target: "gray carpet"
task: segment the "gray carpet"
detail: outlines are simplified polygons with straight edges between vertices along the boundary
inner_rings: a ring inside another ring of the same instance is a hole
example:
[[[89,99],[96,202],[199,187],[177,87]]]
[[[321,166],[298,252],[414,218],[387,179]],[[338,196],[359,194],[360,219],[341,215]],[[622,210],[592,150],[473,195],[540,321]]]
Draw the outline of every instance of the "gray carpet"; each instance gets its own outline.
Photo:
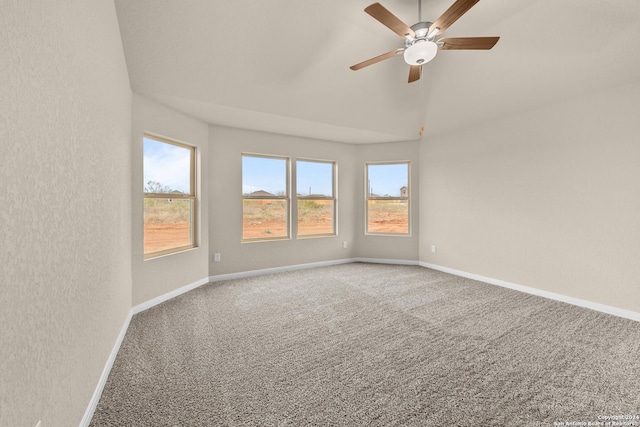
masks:
[[[556,423],[598,422],[598,416],[640,415],[640,323],[416,266],[397,266],[354,263],[208,284],[133,317],[90,426],[532,426],[552,426]]]

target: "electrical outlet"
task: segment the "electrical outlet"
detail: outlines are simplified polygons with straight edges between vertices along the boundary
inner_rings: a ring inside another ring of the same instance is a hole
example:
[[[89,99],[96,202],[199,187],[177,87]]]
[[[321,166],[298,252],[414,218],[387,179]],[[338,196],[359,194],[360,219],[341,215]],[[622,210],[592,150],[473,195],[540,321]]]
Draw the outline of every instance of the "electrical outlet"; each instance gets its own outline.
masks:
[[[436,245],[432,245],[431,247],[431,251],[432,253],[436,253],[437,251]]]
[[[343,241],[342,245],[343,249],[345,249],[349,246],[348,245],[347,241]]]
[[[220,262],[221,260],[221,254],[219,253],[214,253],[214,262]]]

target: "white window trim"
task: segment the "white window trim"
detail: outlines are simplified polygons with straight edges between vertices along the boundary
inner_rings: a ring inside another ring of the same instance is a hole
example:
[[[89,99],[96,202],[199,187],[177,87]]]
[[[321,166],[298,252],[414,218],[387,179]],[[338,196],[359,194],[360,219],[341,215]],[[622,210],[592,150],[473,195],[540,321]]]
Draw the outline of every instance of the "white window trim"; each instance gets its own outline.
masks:
[[[241,194],[242,208],[242,213],[245,200],[285,200],[287,209],[286,215],[287,225],[286,223],[287,236],[253,238],[249,239],[242,238],[240,243],[249,243],[274,241],[291,240],[291,196],[290,198],[291,188],[290,180],[291,174],[291,158],[286,156],[275,155],[246,152],[242,152],[240,157],[255,157],[271,159],[284,160],[286,161],[286,196],[252,196]],[[241,235],[244,235],[244,212],[242,215],[242,226]]]
[[[407,160],[399,160],[397,161],[380,161],[366,162],[364,170],[365,177],[364,181],[365,185],[364,210],[365,220],[365,235],[372,236],[408,237],[411,237],[412,225],[411,204],[411,162]],[[407,201],[408,231],[407,233],[385,233],[369,232],[368,228],[369,222],[368,217],[369,211],[368,200],[379,200],[390,201],[394,200],[403,201]],[[368,174],[370,165],[398,165],[401,164],[407,164],[407,197],[370,197],[370,192]]]
[[[190,222],[191,227],[191,244],[185,245],[152,252],[144,252],[144,242],[143,247],[144,259],[146,260],[168,255],[193,249],[198,247],[198,240],[197,215],[198,209],[196,173],[196,153],[197,147],[173,139],[150,133],[144,132],[143,138],[151,139],[155,141],[176,146],[190,150],[190,190],[189,194],[145,193],[143,191],[143,200],[156,198],[165,199],[192,200],[192,206]],[[143,232],[143,242],[144,240],[144,230]],[[144,227],[144,218],[143,220],[143,229]]]
[[[328,237],[336,237],[338,234],[337,207],[338,202],[337,193],[337,162],[333,160],[325,160],[306,158],[296,158],[296,229],[296,239],[304,239]],[[332,164],[332,196],[324,197],[299,196],[299,190],[297,187],[297,161],[306,162]],[[302,235],[299,234],[298,208],[300,200],[329,200],[333,201],[333,219],[332,223],[333,227],[333,231],[329,233],[308,234]]]

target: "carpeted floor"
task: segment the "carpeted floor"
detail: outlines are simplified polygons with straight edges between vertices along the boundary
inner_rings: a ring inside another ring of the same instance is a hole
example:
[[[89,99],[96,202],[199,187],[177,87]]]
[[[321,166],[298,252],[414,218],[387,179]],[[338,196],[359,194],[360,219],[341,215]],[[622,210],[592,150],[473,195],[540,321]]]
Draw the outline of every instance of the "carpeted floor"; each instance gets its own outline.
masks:
[[[354,263],[215,283],[203,286],[133,317],[90,426],[546,426],[603,421],[606,416],[640,416],[640,323],[416,266],[400,266]]]

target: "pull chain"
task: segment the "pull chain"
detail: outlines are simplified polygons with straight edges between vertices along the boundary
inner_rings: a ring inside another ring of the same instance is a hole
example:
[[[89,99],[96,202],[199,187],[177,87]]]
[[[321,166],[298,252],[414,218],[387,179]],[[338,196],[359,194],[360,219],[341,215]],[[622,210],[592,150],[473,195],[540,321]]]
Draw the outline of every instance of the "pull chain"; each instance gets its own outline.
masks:
[[[421,124],[421,125],[418,133],[420,137],[423,133],[424,129],[425,105],[425,101],[426,102],[424,94],[424,80],[422,77],[422,67],[424,66],[419,66],[421,67],[420,90],[420,101],[419,99],[420,105],[420,115],[419,120]]]
[[[420,128],[418,132],[419,136],[423,135],[424,127],[425,107],[424,105],[426,101],[424,95],[424,79],[422,78],[423,64],[420,67],[420,115],[419,120],[421,124]],[[418,0],[418,22],[422,22],[422,8],[421,6],[422,0]]]

